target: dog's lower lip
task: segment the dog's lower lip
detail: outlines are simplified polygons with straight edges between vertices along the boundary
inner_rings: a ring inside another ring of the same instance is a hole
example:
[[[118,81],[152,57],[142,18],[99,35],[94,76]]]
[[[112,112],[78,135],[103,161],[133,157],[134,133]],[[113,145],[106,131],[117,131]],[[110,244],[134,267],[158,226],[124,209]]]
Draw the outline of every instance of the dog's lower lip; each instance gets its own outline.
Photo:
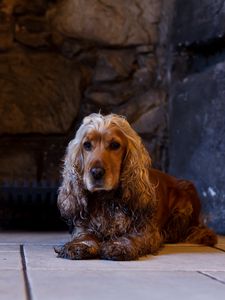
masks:
[[[112,189],[110,188],[108,188],[100,184],[95,184],[97,185],[92,186],[91,191],[90,189],[91,192],[102,191],[108,191]]]
[[[106,189],[105,188],[97,187],[93,189],[95,190],[93,191],[105,191]]]
[[[94,190],[92,191],[105,190],[106,190],[105,187],[104,187],[100,185],[95,185],[92,189]]]

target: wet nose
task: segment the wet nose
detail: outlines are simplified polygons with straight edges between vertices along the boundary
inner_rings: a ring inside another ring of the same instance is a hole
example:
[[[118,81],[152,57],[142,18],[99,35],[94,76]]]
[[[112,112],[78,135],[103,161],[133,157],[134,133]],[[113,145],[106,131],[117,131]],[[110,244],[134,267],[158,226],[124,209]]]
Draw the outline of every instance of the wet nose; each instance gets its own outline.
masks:
[[[90,171],[90,172],[92,176],[95,180],[99,180],[102,179],[105,173],[105,169],[100,167],[94,167],[96,168],[92,168]]]

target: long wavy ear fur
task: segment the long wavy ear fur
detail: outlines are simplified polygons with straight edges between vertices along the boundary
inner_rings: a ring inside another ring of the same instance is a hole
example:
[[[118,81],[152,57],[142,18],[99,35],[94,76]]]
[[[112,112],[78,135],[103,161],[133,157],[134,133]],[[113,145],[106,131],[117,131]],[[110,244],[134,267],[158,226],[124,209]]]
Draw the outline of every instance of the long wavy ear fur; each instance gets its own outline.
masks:
[[[63,180],[61,185],[59,189],[58,200],[58,206],[60,210],[62,216],[67,219],[76,217],[78,215],[82,218],[84,218],[87,206],[87,198],[86,193],[84,188],[83,177],[83,159],[82,152],[81,148],[82,142],[88,130],[94,129],[98,130],[104,123],[104,117],[100,114],[91,114],[83,119],[82,123],[76,134],[75,138],[70,142],[67,148],[64,163],[63,175]]]
[[[74,139],[68,145],[64,162],[63,176],[63,180],[61,185],[59,189],[58,202],[58,206],[60,210],[61,214],[64,218],[73,218],[79,215],[82,219],[85,215],[85,213],[87,206],[87,200],[86,193],[84,188],[83,179],[83,159],[81,147],[83,139],[87,131],[91,129],[100,129],[100,127],[104,125],[104,117],[100,114],[91,114],[83,119],[83,122],[78,130]]]
[[[128,144],[127,151],[123,164],[122,172],[121,177],[121,182],[123,193],[123,201],[127,202],[132,204],[134,208],[138,209],[139,208],[150,207],[153,209],[155,209],[157,201],[156,202],[155,187],[150,181],[149,176],[149,172],[151,165],[151,159],[149,155],[140,138],[132,128],[130,127],[128,131],[125,132],[128,140]]]
[[[82,155],[81,153],[79,136],[78,134],[75,139],[70,142],[67,148],[66,154],[64,162],[64,167],[62,177],[63,175],[63,180],[61,185],[59,189],[58,199],[57,203],[61,214],[63,218],[70,219],[76,217],[77,214],[82,215],[85,211],[87,204],[85,192],[83,187],[82,172],[83,165],[82,159]]]

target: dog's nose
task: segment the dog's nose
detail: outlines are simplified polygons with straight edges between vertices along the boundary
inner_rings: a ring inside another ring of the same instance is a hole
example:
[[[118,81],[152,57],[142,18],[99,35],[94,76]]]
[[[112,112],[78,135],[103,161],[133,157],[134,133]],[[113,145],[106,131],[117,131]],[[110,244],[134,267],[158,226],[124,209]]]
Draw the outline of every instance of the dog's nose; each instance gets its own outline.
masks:
[[[93,178],[96,180],[102,179],[102,177],[103,177],[105,173],[105,169],[100,167],[95,167],[97,168],[92,168],[90,171]]]

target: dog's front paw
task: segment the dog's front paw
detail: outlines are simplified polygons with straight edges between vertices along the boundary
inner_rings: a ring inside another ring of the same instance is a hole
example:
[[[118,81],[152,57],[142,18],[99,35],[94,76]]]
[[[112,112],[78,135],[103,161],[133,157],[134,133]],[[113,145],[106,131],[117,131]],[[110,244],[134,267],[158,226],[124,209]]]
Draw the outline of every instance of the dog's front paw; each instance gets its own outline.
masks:
[[[121,238],[114,241],[110,241],[103,243],[101,248],[100,255],[102,259],[114,260],[121,261],[134,260],[138,258],[138,254],[135,250],[130,239],[126,238]]]
[[[99,251],[99,247],[97,243],[93,240],[88,240],[78,241],[74,240],[72,241],[67,243],[63,246],[58,248],[54,248],[55,251],[58,255],[58,257],[62,258],[73,259],[71,260],[87,259],[94,258],[98,257]]]

